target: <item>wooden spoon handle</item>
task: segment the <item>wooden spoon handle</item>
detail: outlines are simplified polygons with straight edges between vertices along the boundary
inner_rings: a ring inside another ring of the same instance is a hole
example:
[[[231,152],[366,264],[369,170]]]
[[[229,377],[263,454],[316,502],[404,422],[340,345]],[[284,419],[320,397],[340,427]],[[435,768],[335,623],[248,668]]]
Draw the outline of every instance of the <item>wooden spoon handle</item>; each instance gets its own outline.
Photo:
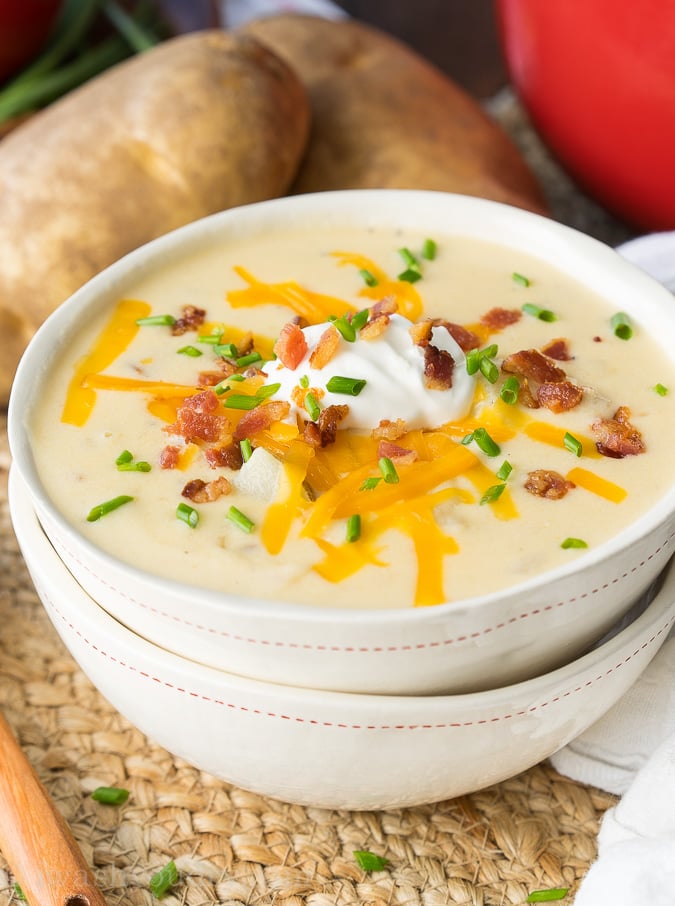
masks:
[[[63,818],[56,808],[19,745],[5,719],[0,714],[0,849],[16,878],[29,904],[36,906],[105,906],[105,901],[77,844]]]

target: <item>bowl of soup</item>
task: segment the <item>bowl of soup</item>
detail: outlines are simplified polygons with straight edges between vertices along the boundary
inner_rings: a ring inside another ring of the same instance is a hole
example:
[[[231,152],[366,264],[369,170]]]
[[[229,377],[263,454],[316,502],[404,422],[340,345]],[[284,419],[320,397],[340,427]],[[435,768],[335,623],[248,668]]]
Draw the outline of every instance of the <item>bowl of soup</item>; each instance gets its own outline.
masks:
[[[218,669],[269,682],[349,692],[414,695],[475,691],[524,680],[576,658],[620,619],[663,569],[672,551],[675,499],[675,309],[671,293],[602,243],[546,218],[485,200],[433,192],[369,190],[299,196],[238,208],[189,225],[137,250],[97,276],[56,311],[37,333],[21,361],[10,400],[9,433],[13,461],[48,537],[77,583],[113,617],[158,646]]]
[[[331,692],[263,682],[209,667],[156,646],[121,624],[89,597],[65,567],[42,530],[23,482],[13,468],[10,477],[10,509],[22,551],[44,608],[67,649],[102,695],[130,722],[155,742],[185,761],[239,787],[282,800],[322,808],[378,809],[408,807],[465,795],[515,775],[550,756],[601,717],[621,698],[658,652],[675,620],[675,569],[667,569],[661,581],[631,611],[625,625],[586,654],[556,670],[515,685],[460,695],[400,696]]]

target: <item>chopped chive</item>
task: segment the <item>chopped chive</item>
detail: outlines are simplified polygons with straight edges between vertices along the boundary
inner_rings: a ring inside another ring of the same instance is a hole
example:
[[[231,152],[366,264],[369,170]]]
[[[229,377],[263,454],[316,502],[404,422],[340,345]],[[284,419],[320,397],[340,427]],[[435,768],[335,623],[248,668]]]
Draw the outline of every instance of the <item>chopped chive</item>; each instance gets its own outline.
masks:
[[[330,392],[334,393],[354,396],[358,396],[366,385],[367,380],[341,376],[332,376],[326,384],[326,389]]]
[[[260,399],[266,399],[272,397],[281,387],[281,383],[274,383],[261,386],[256,392],[256,397]]]
[[[372,287],[377,286],[379,282],[375,276],[367,269],[360,269],[359,273],[362,278],[367,286]]]
[[[407,248],[403,247],[398,250],[399,254],[407,268],[419,270],[419,264],[418,260],[414,254]]]
[[[225,343],[227,344],[216,343],[214,346],[213,351],[215,355],[224,357],[230,359],[236,359],[238,352],[236,345],[233,343]]]
[[[382,870],[390,861],[384,857],[379,856],[369,851],[362,851],[358,850],[353,852],[356,861],[363,870],[369,872]]]
[[[472,434],[472,438],[481,451],[485,453],[487,456],[492,457],[499,455],[501,449],[497,443],[492,438],[484,427],[477,427]]]
[[[237,367],[245,367],[260,361],[262,361],[262,356],[259,352],[255,351],[240,357],[236,359]]]
[[[529,287],[531,282],[527,277],[517,272],[513,272],[512,277],[513,281],[525,287]]]
[[[114,462],[118,466],[131,462],[133,459],[133,454],[129,450],[125,449],[119,455]]]
[[[176,322],[175,317],[169,314],[164,314],[162,315],[155,315],[136,319],[136,325],[141,326],[173,326]]]
[[[373,476],[365,479],[361,486],[360,485],[360,490],[373,490],[381,482],[382,478],[379,476]]]
[[[194,508],[183,502],[182,502],[177,505],[176,512],[176,517],[187,524],[191,528],[196,528],[199,521],[199,513]]]
[[[92,508],[86,518],[88,522],[93,522],[98,520],[111,512],[133,500],[133,497],[126,495],[120,495],[96,506]]]
[[[491,383],[496,383],[499,375],[499,371],[492,359],[498,352],[498,348],[497,344],[492,344],[482,349],[472,349],[467,352],[466,357],[466,369],[468,374],[472,375],[476,373],[480,370],[481,374]]]
[[[214,387],[214,391],[216,395],[220,396],[227,392],[231,389],[228,382],[228,378],[219,383]]]
[[[412,268],[409,268],[398,274],[397,280],[410,283],[414,283],[421,279],[422,276],[420,271],[416,269]]]
[[[180,348],[177,351],[178,354],[182,354],[191,357],[199,357],[204,353],[196,347],[192,345],[188,345]]]
[[[314,394],[310,391],[305,396],[304,405],[312,421],[317,421],[320,415],[321,411],[319,404]]]
[[[381,457],[378,462],[378,466],[385,482],[391,484],[398,483],[399,477],[395,467],[391,459],[387,457]]]
[[[309,387],[309,377],[306,375],[302,375],[299,380],[299,384],[301,388],[306,389]]]
[[[562,542],[560,546],[564,549],[581,548],[588,548],[588,543],[581,539],[572,537],[568,537]]]
[[[505,460],[500,468],[496,473],[496,477],[501,480],[505,481],[509,477],[512,472],[513,468],[511,464],[506,460]]]
[[[348,518],[346,532],[346,541],[350,543],[357,541],[360,537],[361,531],[361,518],[359,514],[353,514]]]
[[[563,438],[563,444],[566,449],[578,457],[582,456],[583,448],[582,443],[570,433],[566,432]]]
[[[226,408],[241,410],[252,410],[262,403],[259,397],[240,394],[231,394],[222,405]]]
[[[476,348],[468,351],[466,355],[466,369],[468,374],[472,375],[478,372],[480,365],[480,351]]]
[[[369,316],[369,311],[367,308],[361,310],[353,315],[350,322],[352,326],[355,330],[359,330],[367,323]]]
[[[219,345],[222,337],[222,330],[221,332],[201,335],[199,335],[197,339],[200,343],[214,346]]]
[[[631,338],[633,334],[633,330],[631,321],[628,315],[623,312],[618,312],[612,316],[610,323],[615,336],[623,340],[627,340]]]
[[[668,393],[668,388],[664,385],[658,382],[653,388],[656,393],[661,396],[666,396]]]
[[[471,443],[474,439],[474,433],[476,432],[470,432],[470,433],[464,436],[461,440],[461,444],[466,446],[467,445]]]
[[[500,391],[500,399],[508,405],[513,405],[517,402],[520,386],[518,379],[514,376],[509,376],[504,382]]]
[[[434,260],[436,256],[437,252],[437,243],[432,239],[428,238],[423,242],[421,254],[424,259],[429,260]]]
[[[333,320],[333,324],[347,342],[354,342],[356,339],[356,330],[352,323],[348,321],[346,317],[342,316]]]
[[[486,356],[482,356],[479,361],[479,369],[488,382],[493,384],[497,382],[499,375],[499,368]]]
[[[480,505],[491,503],[497,500],[506,488],[505,482],[500,484],[492,485],[484,493],[480,500]]]
[[[178,871],[173,860],[166,864],[163,868],[152,876],[149,883],[151,894],[157,898],[162,898],[178,880]]]
[[[242,454],[242,458],[245,463],[251,458],[252,454],[252,447],[251,442],[249,438],[244,438],[240,443],[240,449]]]
[[[531,892],[526,899],[526,903],[548,902],[553,901],[560,900],[567,896],[570,889],[566,887],[564,888],[556,888],[541,890],[536,890]]]
[[[118,471],[147,473],[152,470],[152,466],[146,461],[138,461],[136,462],[129,462],[119,463],[117,466]]]
[[[17,899],[21,901],[26,901],[26,897],[19,883],[15,881],[14,886],[14,894]]]
[[[100,803],[112,805],[120,805],[127,801],[130,795],[128,790],[121,788],[100,786],[91,793],[91,798]]]
[[[242,382],[245,380],[245,376],[241,374],[233,374],[228,378],[232,382]]]
[[[557,316],[554,312],[531,303],[527,303],[522,306],[522,311],[546,322],[553,322],[557,320]]]
[[[254,522],[238,509],[234,506],[231,506],[228,511],[227,518],[245,532],[250,533],[254,527]]]
[[[498,351],[498,344],[490,344],[490,345],[481,350],[480,353],[481,357],[493,358],[497,355]]]

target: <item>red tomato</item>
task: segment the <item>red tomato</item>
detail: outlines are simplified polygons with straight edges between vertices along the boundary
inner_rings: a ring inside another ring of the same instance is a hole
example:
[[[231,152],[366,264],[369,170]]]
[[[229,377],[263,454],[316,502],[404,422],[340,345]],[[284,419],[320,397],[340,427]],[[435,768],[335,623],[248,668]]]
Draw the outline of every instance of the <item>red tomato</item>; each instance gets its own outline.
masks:
[[[61,0],[0,0],[0,82],[4,81],[29,62],[44,46],[61,5]]]
[[[496,0],[502,44],[512,82],[540,135],[579,184],[614,213],[638,227],[649,230],[675,230],[675,0]]]

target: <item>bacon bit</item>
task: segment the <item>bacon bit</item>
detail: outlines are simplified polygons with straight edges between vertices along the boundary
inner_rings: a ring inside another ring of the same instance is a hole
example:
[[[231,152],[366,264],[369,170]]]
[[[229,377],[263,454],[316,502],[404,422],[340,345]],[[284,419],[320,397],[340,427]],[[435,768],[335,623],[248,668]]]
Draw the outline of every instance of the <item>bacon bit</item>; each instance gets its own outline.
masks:
[[[550,358],[559,361],[570,361],[574,357],[570,354],[569,349],[568,340],[565,338],[557,338],[550,341],[547,345],[542,348],[542,352]]]
[[[645,452],[646,448],[640,432],[630,422],[630,409],[625,406],[620,406],[612,418],[597,419],[591,426],[591,430],[600,438],[595,444],[599,454],[612,458],[623,458],[630,455],[637,455]]]
[[[219,359],[217,365],[218,371],[207,371],[199,373],[197,381],[198,385],[202,387],[209,387],[214,386],[237,371],[236,366],[224,359]]]
[[[451,354],[432,345],[427,345],[424,350],[424,382],[427,389],[442,390],[449,390],[452,386],[455,362]]]
[[[243,464],[243,458],[239,444],[234,443],[230,443],[222,446],[215,446],[209,447],[204,450],[204,456],[210,468],[226,467],[235,471],[240,469]]]
[[[394,441],[406,434],[408,431],[407,423],[402,419],[397,419],[393,421],[387,419],[383,419],[376,428],[373,429],[371,436],[377,440],[385,440]]]
[[[303,438],[307,444],[313,447],[325,447],[335,441],[339,424],[349,414],[349,406],[345,404],[329,406],[322,410],[316,423],[312,422],[305,422],[303,433]]]
[[[418,457],[417,451],[406,448],[386,440],[381,440],[378,446],[378,458],[385,457],[393,460],[398,464],[409,464],[415,462]]]
[[[195,330],[204,323],[206,315],[206,311],[193,305],[184,305],[182,308],[182,315],[175,322],[172,326],[172,334],[176,336],[183,335],[189,330]]]
[[[560,473],[550,470],[540,469],[530,472],[524,486],[527,491],[536,496],[548,499],[562,499],[569,491],[575,487],[574,483],[567,480]]]
[[[206,482],[200,479],[194,479],[187,483],[180,494],[193,502],[202,504],[214,501],[231,492],[231,484],[224,476],[220,476],[212,481]]]
[[[211,442],[221,439],[230,429],[230,423],[226,417],[216,413],[220,408],[218,397],[212,390],[205,390],[188,398],[178,410],[176,422],[172,425],[166,426],[163,430],[171,434],[177,434],[183,437],[188,443],[195,440],[200,440]]]
[[[286,401],[271,401],[245,413],[237,425],[234,432],[234,440],[238,441],[250,437],[258,432],[269,428],[273,424],[286,418],[290,412],[290,403]]]
[[[480,338],[473,332],[461,325],[442,319],[438,318],[432,320],[432,326],[437,327],[444,327],[463,351],[465,353],[480,346]]]
[[[291,370],[295,370],[298,366],[306,354],[307,350],[307,344],[305,336],[298,324],[291,322],[287,322],[282,328],[273,349],[279,360],[285,367]]]
[[[247,331],[236,345],[237,353],[238,356],[242,356],[246,355],[252,351],[254,347],[254,341],[253,334],[249,331]]]
[[[309,365],[318,370],[322,369],[334,356],[338,349],[340,342],[340,334],[334,326],[330,325],[321,335],[317,344],[311,354],[309,360]]]
[[[584,393],[582,388],[568,380],[556,382],[546,382],[540,385],[537,392],[537,400],[540,405],[555,413],[571,410],[581,403]]]
[[[409,329],[409,333],[414,345],[422,347],[426,347],[430,343],[433,325],[431,319],[427,319],[413,323]]]
[[[180,448],[173,445],[166,445],[161,451],[159,455],[159,460],[160,468],[165,469],[173,469],[177,467],[180,455]]]
[[[394,295],[390,296],[386,296],[374,303],[374,304],[370,309],[370,317],[376,318],[382,315],[389,315],[397,313],[399,305]]]
[[[502,361],[502,370],[508,373],[512,373],[526,377],[539,383],[563,381],[566,376],[565,371],[557,366],[537,349],[529,349],[510,354]]]
[[[527,378],[523,378],[520,384],[518,395],[518,400],[519,404],[526,408],[535,409],[539,408],[539,403],[533,394],[528,382]]]
[[[360,329],[359,334],[360,338],[367,341],[374,340],[383,334],[390,322],[390,318],[388,314],[381,314],[374,318],[370,318],[366,324]]]
[[[499,307],[494,307],[480,317],[480,322],[492,331],[498,331],[517,322],[521,319],[522,315],[521,310],[509,310]]]

